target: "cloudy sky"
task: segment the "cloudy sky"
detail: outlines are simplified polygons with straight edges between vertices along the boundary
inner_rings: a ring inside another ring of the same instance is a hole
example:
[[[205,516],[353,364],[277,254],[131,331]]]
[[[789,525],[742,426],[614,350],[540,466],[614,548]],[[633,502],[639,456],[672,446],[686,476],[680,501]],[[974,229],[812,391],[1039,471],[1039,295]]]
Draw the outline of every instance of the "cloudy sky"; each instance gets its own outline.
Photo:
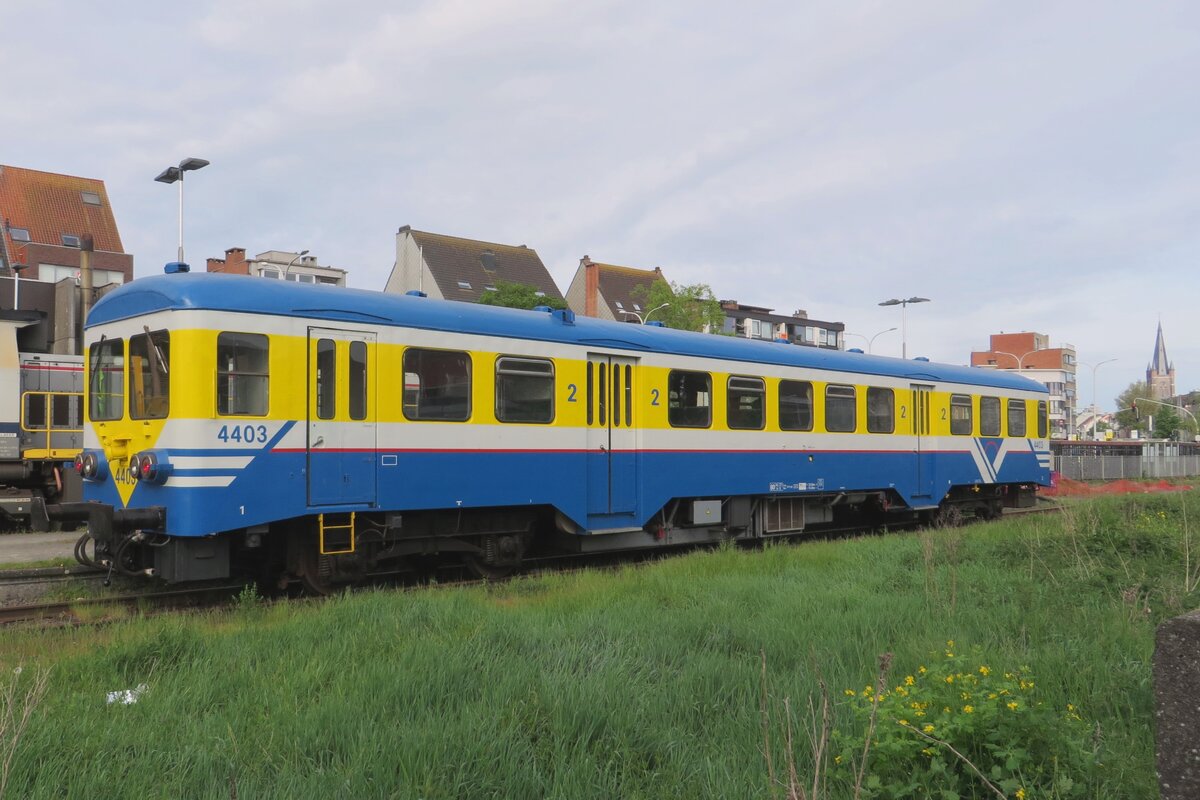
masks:
[[[394,261],[394,233],[399,226],[535,247],[564,291],[582,255],[601,261],[662,270],[676,283],[709,283],[717,296],[846,323],[848,332],[869,336],[900,323],[899,309],[876,306],[886,298],[922,295],[934,301],[908,309],[908,353],[961,364],[996,331],[1035,330],[1075,346],[1084,365],[1116,357],[1095,374],[1101,406],[1145,372],[1160,319],[1182,391],[1200,387],[1197,258],[1200,248],[1200,6],[1194,2],[741,2],[487,0],[415,2],[371,0],[198,0],[190,3],[0,0],[3,46],[2,163],[104,179],[138,276],[155,273],[176,255],[176,191],[152,180],[161,169],[191,155],[213,163],[187,178],[185,246],[193,266],[230,248],[310,250],[322,263],[348,268],[354,287],[381,289]],[[877,337],[875,353],[900,355],[899,332]],[[1080,367],[1080,406],[1091,403],[1093,371]]]

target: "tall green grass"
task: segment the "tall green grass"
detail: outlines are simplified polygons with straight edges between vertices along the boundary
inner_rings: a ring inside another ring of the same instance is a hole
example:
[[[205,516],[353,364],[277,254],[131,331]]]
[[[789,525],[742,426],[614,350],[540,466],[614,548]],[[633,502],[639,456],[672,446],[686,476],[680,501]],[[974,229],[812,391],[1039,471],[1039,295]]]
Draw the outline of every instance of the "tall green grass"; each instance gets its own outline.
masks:
[[[1087,501],[1058,516],[1042,516],[976,526],[747,550],[726,548],[621,570],[520,579],[488,588],[407,593],[366,591],[327,601],[264,605],[248,597],[233,611],[133,621],[102,628],[0,632],[0,676],[50,669],[49,689],[17,745],[6,797],[261,798],[783,797],[784,789],[770,783],[764,751],[768,740],[775,777],[784,780],[790,762],[806,786],[817,771],[828,797],[854,796],[853,782],[829,761],[814,764],[806,734],[809,701],[819,711],[823,680],[836,735],[861,742],[866,726],[842,691],[875,683],[879,654],[891,653],[891,682],[940,656],[948,640],[999,670],[1028,666],[1046,707],[1076,706],[1086,726],[1086,745],[1100,765],[1077,777],[1082,797],[1155,797],[1150,659],[1155,624],[1200,602],[1200,533],[1193,531],[1200,493]],[[107,705],[105,693],[144,683],[150,688],[135,705]],[[865,780],[861,796],[887,796],[881,788]],[[994,797],[980,782],[974,796]]]

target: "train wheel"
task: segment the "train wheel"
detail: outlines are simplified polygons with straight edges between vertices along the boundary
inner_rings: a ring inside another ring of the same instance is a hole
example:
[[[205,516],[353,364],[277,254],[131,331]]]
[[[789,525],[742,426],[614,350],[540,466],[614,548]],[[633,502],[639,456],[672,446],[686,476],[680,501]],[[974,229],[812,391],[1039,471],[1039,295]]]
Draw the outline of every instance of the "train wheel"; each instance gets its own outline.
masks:
[[[464,554],[464,563],[475,575],[488,580],[502,580],[508,578],[520,569],[523,555],[528,545],[529,534],[522,535],[491,535],[484,538],[481,553]]]

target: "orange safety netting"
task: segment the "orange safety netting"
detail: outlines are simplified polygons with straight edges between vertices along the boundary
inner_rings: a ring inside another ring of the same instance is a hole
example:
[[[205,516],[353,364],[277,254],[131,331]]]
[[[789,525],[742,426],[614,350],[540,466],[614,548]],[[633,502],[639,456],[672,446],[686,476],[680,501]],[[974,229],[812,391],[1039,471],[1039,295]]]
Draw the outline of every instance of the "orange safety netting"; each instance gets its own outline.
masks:
[[[1139,482],[1123,479],[1100,484],[1090,484],[1062,477],[1059,473],[1053,472],[1050,487],[1042,487],[1039,491],[1040,495],[1061,497],[1070,496],[1089,496],[1115,494],[1170,492],[1192,490],[1190,485],[1171,484],[1164,480],[1153,482]]]

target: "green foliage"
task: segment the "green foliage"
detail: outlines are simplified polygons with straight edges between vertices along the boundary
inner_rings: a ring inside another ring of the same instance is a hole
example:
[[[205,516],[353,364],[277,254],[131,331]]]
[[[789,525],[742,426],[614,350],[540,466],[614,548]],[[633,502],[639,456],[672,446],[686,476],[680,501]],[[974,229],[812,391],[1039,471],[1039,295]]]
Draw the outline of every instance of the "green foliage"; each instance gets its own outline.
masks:
[[[662,322],[668,327],[680,330],[703,331],[707,325],[710,332],[719,333],[725,316],[718,301],[707,284],[680,285],[673,282],[669,284],[664,280],[658,280],[651,284],[649,289],[639,285],[632,293],[646,311],[642,315]]]
[[[1043,699],[1028,666],[994,669],[978,647],[966,658],[951,639],[942,654],[934,654],[890,686],[845,689],[855,733],[835,731],[835,771],[847,785],[854,785],[863,757],[867,753],[863,797],[894,799],[917,796],[956,797],[989,796],[984,779],[1010,797],[1082,797],[1095,765],[1090,726],[1073,702],[1057,709]],[[872,731],[870,747],[864,748],[865,731]]]
[[[562,299],[536,294],[537,290],[531,286],[518,283],[503,281],[496,281],[496,291],[486,291],[480,296],[479,303],[481,304],[523,309],[532,309],[539,306],[546,306],[556,309],[566,308],[567,304]]]

